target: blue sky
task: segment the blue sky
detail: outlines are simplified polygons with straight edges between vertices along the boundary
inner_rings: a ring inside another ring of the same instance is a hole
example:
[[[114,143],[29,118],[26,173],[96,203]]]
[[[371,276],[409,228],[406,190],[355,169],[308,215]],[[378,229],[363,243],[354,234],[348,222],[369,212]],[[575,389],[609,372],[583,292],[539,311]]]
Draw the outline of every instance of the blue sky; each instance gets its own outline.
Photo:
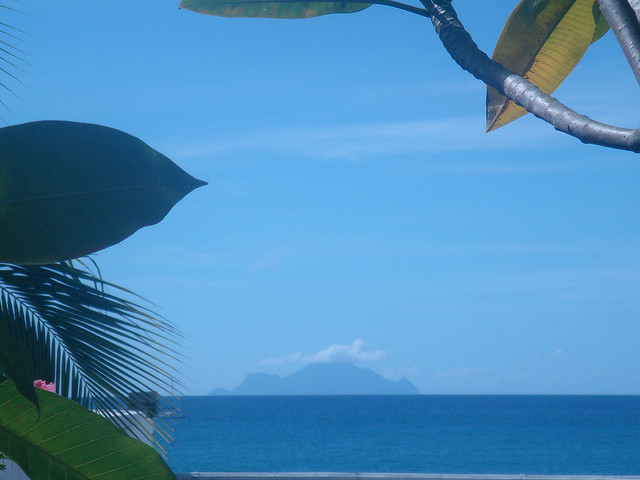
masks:
[[[210,185],[187,196],[160,225],[143,229],[122,243],[95,255],[105,278],[142,294],[185,333],[183,373],[188,394],[204,394],[216,387],[235,387],[248,372],[291,373],[310,361],[349,360],[394,379],[405,375],[424,393],[640,393],[640,189],[640,156],[585,145],[528,116],[491,134],[484,134],[484,86],[451,62],[425,18],[377,5],[357,14],[328,16],[304,21],[222,19],[177,10],[177,1],[67,2],[31,2],[20,6],[24,14],[2,13],[25,32],[21,46],[28,56],[22,85],[8,81],[19,98],[3,95],[12,112],[3,115],[9,125],[47,118],[106,124],[137,136]],[[556,96],[582,113],[627,127],[638,125],[639,89],[610,33],[593,47]],[[490,52],[515,1],[494,0],[488,12],[484,2],[457,2],[460,17],[482,48]]]

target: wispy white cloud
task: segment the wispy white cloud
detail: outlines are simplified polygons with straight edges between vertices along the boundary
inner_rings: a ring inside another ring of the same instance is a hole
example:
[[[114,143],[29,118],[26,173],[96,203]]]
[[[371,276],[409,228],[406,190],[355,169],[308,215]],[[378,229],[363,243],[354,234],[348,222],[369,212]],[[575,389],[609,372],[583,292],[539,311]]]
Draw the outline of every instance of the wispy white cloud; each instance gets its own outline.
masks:
[[[542,144],[549,149],[570,141],[546,124],[527,122],[526,126],[513,125],[504,130],[485,134],[481,117],[471,117],[434,120],[336,125],[317,128],[313,127],[249,131],[232,137],[227,136],[170,148],[173,157],[182,159],[217,156],[234,152],[262,152],[295,154],[305,158],[354,161],[379,156],[444,152],[487,151],[518,149],[540,149]],[[501,166],[487,165],[490,172]]]
[[[285,357],[275,358],[268,358],[262,361],[262,365],[281,365],[289,363],[302,363],[303,354],[299,352]]]
[[[279,365],[287,363],[335,363],[339,362],[356,363],[367,363],[379,360],[388,356],[388,352],[383,350],[372,350],[367,343],[360,339],[356,339],[351,345],[334,344],[325,349],[310,355],[306,355],[299,352],[285,357],[265,359],[262,363],[265,365]]]
[[[367,343],[360,339],[356,339],[352,345],[343,345],[335,344],[307,358],[307,361],[311,363],[321,363],[344,362],[354,361],[361,362],[372,362],[378,360],[387,356],[387,352],[383,350],[370,350]]]
[[[388,82],[387,78],[383,82],[376,83],[374,88],[368,88],[350,92],[352,96],[357,96],[357,99],[370,105],[375,102],[376,105],[395,104],[402,102],[419,103],[425,105],[431,105],[435,102],[439,102],[444,98],[458,98],[462,96],[473,96],[477,98],[484,96],[486,87],[475,79],[462,77],[461,81],[443,82],[439,79],[428,80],[423,77],[404,78],[401,82]]]
[[[273,251],[269,251],[262,256],[256,260],[249,266],[248,271],[259,271],[267,269],[274,268],[278,266],[280,262],[280,255]]]

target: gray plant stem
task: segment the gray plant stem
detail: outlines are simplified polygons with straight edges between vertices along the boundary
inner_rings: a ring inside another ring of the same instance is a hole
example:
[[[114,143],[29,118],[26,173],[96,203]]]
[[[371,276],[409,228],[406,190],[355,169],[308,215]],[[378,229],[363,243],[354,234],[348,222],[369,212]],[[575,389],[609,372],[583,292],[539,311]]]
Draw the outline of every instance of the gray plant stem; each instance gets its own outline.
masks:
[[[492,60],[478,47],[460,22],[450,0],[421,0],[431,17],[437,34],[448,52],[458,65],[486,84],[493,87],[509,99],[541,119],[551,124],[557,130],[575,137],[584,143],[595,144],[618,149],[640,152],[640,131],[607,125],[593,120],[572,110],[551,96],[543,92],[536,86],[519,75],[507,69],[500,64]]]
[[[616,37],[639,84],[640,84],[640,24],[635,10],[627,0],[598,0],[601,11],[605,17]]]
[[[634,11],[639,22],[640,22],[640,0],[629,0],[628,2],[631,7]]]

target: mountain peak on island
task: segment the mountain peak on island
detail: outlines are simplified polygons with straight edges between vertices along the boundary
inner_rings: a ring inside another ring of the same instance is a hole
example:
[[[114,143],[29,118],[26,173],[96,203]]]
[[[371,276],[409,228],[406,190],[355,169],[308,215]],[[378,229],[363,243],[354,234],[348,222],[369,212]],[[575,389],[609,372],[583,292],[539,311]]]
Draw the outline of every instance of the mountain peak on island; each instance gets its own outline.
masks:
[[[348,363],[314,363],[306,366],[300,370],[284,377],[263,373],[252,373],[246,376],[240,385],[230,391],[218,388],[211,392],[212,395],[392,395],[419,394],[418,390],[406,377],[396,381],[388,380],[370,369],[357,367]]]

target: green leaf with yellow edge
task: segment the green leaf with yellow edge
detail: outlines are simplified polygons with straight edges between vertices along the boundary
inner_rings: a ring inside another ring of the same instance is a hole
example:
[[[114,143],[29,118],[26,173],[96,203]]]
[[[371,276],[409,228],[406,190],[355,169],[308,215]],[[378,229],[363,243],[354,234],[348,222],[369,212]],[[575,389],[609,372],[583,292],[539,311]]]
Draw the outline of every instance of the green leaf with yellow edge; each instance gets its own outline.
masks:
[[[80,257],[120,242],[142,227],[154,224],[163,219],[174,205],[192,190],[205,184],[187,174],[169,159],[133,136],[105,126],[61,121],[39,121],[0,129],[0,262],[18,264],[45,264]]]
[[[156,451],[142,442],[130,437],[101,416],[88,410],[76,403],[56,394],[38,390],[41,412],[39,417],[33,405],[19,393],[11,381],[5,380],[0,386],[0,451],[19,465],[31,480],[46,480],[62,478],[69,480],[137,480],[141,479],[176,480],[175,476]]]
[[[604,35],[609,27],[599,9],[597,0],[522,0],[512,13],[505,25],[497,43],[492,58],[510,70],[521,75],[548,94],[553,93],[580,61],[590,45]],[[507,124],[526,114],[527,111],[509,100],[492,87],[487,88],[487,131],[491,131]]]
[[[245,17],[250,18],[302,19],[337,13],[354,13],[368,8],[373,3],[367,3],[323,1],[276,0],[272,1],[266,0],[182,0],[179,7],[203,14],[233,18]]]

